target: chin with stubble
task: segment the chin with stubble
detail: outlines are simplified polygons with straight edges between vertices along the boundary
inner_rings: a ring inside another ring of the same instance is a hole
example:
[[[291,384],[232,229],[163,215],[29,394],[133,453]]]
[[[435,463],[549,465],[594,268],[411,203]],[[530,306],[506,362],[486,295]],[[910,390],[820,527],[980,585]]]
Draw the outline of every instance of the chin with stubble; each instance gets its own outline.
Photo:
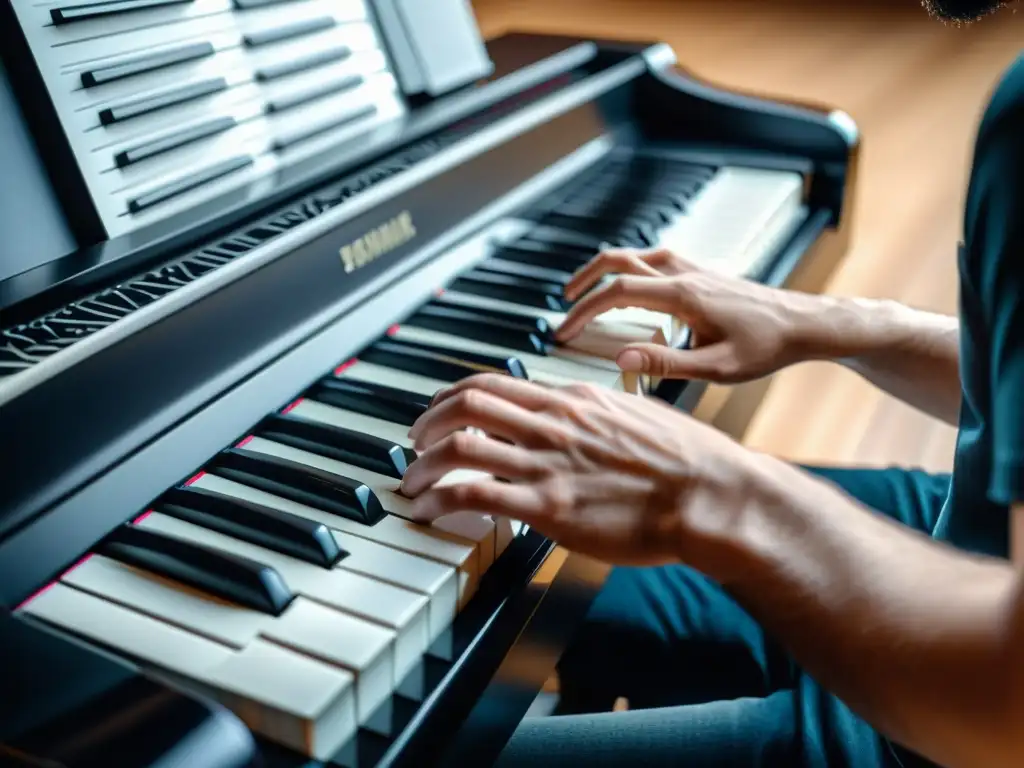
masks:
[[[921,0],[923,5],[932,16],[941,20],[962,23],[967,23],[975,21],[1005,7],[1009,7],[1013,2],[994,0]]]

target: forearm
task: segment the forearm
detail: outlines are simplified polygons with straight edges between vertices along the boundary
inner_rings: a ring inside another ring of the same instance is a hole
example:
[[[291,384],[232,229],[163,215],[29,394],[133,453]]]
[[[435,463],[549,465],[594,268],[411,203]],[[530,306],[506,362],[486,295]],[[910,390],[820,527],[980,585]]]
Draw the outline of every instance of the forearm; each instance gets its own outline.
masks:
[[[829,297],[816,297],[819,301],[808,307],[798,324],[807,329],[799,335],[807,358],[834,360],[857,372],[880,388],[912,406],[954,425],[957,424],[961,392],[959,377],[959,326],[957,318],[913,309],[891,301]]]
[[[960,554],[864,509],[832,487],[790,467],[768,461],[757,472],[761,477],[746,509],[703,542],[707,569],[822,685],[886,735],[948,768],[983,768],[1024,765],[1024,731],[1017,716],[1022,710],[1010,672],[1021,669],[1023,641],[1013,641],[1014,574],[1009,564]]]

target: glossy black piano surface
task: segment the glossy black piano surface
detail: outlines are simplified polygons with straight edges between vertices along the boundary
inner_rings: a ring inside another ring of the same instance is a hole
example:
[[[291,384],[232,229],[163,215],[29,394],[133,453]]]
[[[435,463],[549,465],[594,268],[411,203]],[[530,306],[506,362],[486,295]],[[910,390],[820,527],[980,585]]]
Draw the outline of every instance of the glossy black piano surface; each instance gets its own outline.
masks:
[[[225,752],[224,767],[246,759],[238,720],[195,690],[186,672],[143,677],[118,661],[71,663],[95,653],[57,631],[59,625],[94,638],[108,629],[58,615],[61,605],[101,606],[113,620],[135,607],[162,627],[185,621],[120,595],[110,574],[134,567],[244,606],[267,627],[309,601],[330,601],[315,573],[402,582],[395,573],[378,574],[363,554],[368,542],[412,556],[421,541],[401,523],[402,501],[390,489],[411,457],[401,437],[436,385],[484,367],[523,377],[563,380],[585,370],[591,380],[612,385],[615,373],[552,346],[549,331],[565,307],[558,288],[601,243],[654,246],[685,217],[712,211],[709,194],[761,213],[758,183],[777,196],[787,219],[735,268],[765,283],[815,288],[843,250],[856,158],[856,130],[844,115],[718,91],[685,75],[665,47],[513,34],[488,43],[494,74],[446,97],[416,101],[406,114],[314,157],[111,240],[77,229],[81,247],[0,283],[0,421],[3,431],[4,491],[0,500],[0,599],[6,668],[39,665],[53,644],[75,643],[67,658],[68,702],[54,704],[41,692],[18,718],[5,713],[0,734],[9,754],[33,751],[71,766],[89,765],[94,744],[123,749],[127,766],[156,764],[138,744],[151,729],[142,713],[118,730],[115,701],[140,714],[147,700],[167,710],[181,740],[200,734]],[[476,572],[449,553],[430,555],[472,581],[475,588],[386,699],[323,764],[350,766],[489,765],[535,697],[605,573],[604,566],[571,556],[558,568],[543,568],[553,545],[536,532],[496,526],[472,548]],[[252,753],[268,767],[321,764],[258,735]],[[652,394],[691,408],[700,386],[663,382]],[[68,732],[68,712],[95,700],[94,719]],[[160,667],[126,639],[113,656]],[[229,640],[212,632],[195,647],[205,649]],[[26,630],[46,639],[37,645],[23,640]],[[476,534],[457,527],[463,545]]]

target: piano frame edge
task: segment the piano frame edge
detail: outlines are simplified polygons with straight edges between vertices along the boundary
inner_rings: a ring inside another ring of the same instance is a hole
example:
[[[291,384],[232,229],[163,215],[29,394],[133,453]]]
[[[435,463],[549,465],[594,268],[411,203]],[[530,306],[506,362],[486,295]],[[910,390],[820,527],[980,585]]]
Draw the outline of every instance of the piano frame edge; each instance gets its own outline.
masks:
[[[403,732],[403,737],[395,741],[374,768],[421,768],[427,764],[439,768],[460,768],[467,765],[490,765],[501,753],[515,729],[553,672],[561,655],[604,583],[611,566],[563,549],[533,530],[519,543],[536,548],[533,555],[518,570],[514,580],[523,585],[503,595],[493,594],[475,598],[478,611],[493,611],[469,649],[451,669]],[[430,721],[442,723],[439,732],[429,726]]]

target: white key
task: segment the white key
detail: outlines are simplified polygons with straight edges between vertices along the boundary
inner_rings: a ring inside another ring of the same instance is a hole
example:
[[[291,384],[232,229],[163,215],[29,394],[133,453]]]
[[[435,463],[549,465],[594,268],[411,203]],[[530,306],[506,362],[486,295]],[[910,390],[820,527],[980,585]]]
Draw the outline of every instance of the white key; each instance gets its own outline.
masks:
[[[256,639],[241,652],[58,582],[35,597],[19,611],[125,655],[158,677],[164,672],[200,692],[210,694],[238,715],[251,730],[316,759],[326,759],[356,733],[355,680],[351,673]]]
[[[339,378],[347,378],[370,383],[374,383],[426,395],[431,397],[439,391],[449,386],[449,382],[428,377],[413,373],[409,373],[373,363],[358,360],[347,367],[339,374]]]
[[[344,533],[368,539],[389,547],[451,566],[457,570],[460,609],[475,595],[481,574],[477,547],[474,543],[440,530],[412,523],[396,516],[388,516],[373,526],[362,525],[335,515],[209,474],[203,474],[191,484],[198,488],[204,488],[243,500],[250,501],[316,521]]]
[[[406,448],[413,448],[413,441],[408,437],[409,427],[375,417],[368,416],[307,399],[302,399],[289,410],[289,414],[302,418],[342,427],[388,440]]]
[[[401,484],[399,480],[335,460],[258,437],[254,438],[245,444],[247,449],[268,455],[291,460],[304,465],[317,468],[365,483],[372,489],[387,512],[407,520],[411,519],[411,501],[397,492]],[[439,519],[430,526],[439,529],[473,542],[479,550],[480,570],[485,572],[493,562],[495,549],[493,521],[475,512],[458,512]],[[480,473],[453,472],[439,483],[443,484],[478,479],[486,476]]]
[[[256,638],[272,616],[267,614],[217,598],[196,589],[94,553],[61,576],[61,582],[135,610],[236,649],[242,649]]]
[[[518,521],[513,520],[505,517],[492,515],[491,518],[495,525],[495,550],[496,558],[500,556],[520,533],[522,530],[522,524]]]
[[[214,690],[219,701],[237,714],[249,728],[315,759],[327,760],[355,734],[358,724],[356,715],[354,679],[350,672],[332,667],[274,644],[257,639],[238,654],[233,654],[221,665],[209,671],[202,681]]]
[[[398,679],[404,679],[418,662],[428,643],[427,601],[425,597],[343,569],[327,570],[154,511],[136,525],[261,562],[276,569],[294,592],[339,610],[384,626],[395,632],[395,672]]]
[[[720,169],[693,202],[687,215],[681,216],[660,234],[659,245],[672,249],[702,267],[735,277],[753,277],[764,268],[766,260],[774,255],[781,234],[791,230],[797,219],[802,215],[804,182],[801,174],[759,169],[733,167]]]
[[[402,681],[395,676],[393,649],[395,632],[298,597],[277,617],[231,603],[184,585],[98,555],[93,555],[61,577],[63,582],[157,619],[242,650],[258,637],[288,647],[297,652],[346,669],[355,676],[358,720],[364,724]]]
[[[335,566],[353,571],[424,595],[429,601],[430,640],[434,641],[453,623],[458,610],[458,576],[454,567],[395,549],[361,537],[347,535],[332,530],[339,547],[349,553]],[[498,529],[504,534],[504,527]]]
[[[356,618],[298,596],[280,618],[269,623],[261,634],[265,639],[304,655],[348,670],[355,675],[357,714],[360,724],[365,724],[401,683],[404,676],[395,663],[396,632]]]
[[[489,355],[515,357],[523,363],[530,379],[537,380],[538,375],[549,374],[571,381],[593,383],[608,387],[613,385],[620,372],[614,362],[556,347],[552,348],[550,357],[531,354],[428,329],[402,325],[392,336],[396,339],[439,346],[464,352],[476,352]]]

